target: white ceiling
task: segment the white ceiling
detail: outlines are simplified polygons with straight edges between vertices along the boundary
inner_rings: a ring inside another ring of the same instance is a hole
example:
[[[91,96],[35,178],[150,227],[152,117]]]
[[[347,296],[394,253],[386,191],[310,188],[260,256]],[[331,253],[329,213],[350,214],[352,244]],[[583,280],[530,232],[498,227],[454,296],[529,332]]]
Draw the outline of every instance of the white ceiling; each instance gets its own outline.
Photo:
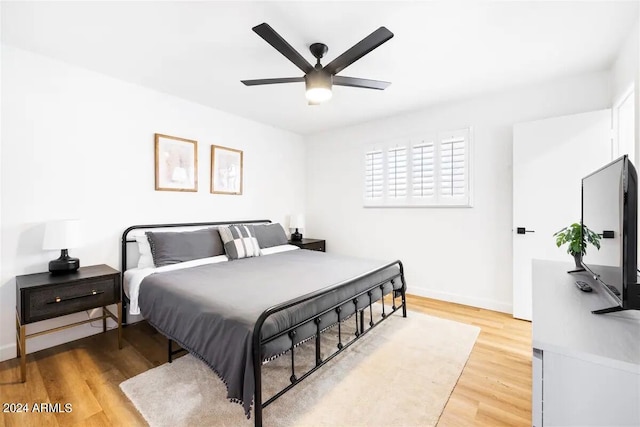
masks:
[[[2,1],[2,39],[4,43],[50,56],[93,70],[301,134],[307,134],[368,121],[486,92],[567,75],[609,68],[624,39],[638,19],[638,1],[618,2],[336,2],[45,2],[39,3]],[[343,71],[341,75],[391,81],[392,85],[384,92],[335,86],[333,98],[327,105],[311,106],[306,105],[303,83],[249,87],[240,84],[241,79],[302,76],[300,70],[250,30],[252,27],[266,21],[313,64],[308,48],[312,42],[323,42],[330,47],[323,63],[327,63],[380,26],[388,27],[396,36]]]

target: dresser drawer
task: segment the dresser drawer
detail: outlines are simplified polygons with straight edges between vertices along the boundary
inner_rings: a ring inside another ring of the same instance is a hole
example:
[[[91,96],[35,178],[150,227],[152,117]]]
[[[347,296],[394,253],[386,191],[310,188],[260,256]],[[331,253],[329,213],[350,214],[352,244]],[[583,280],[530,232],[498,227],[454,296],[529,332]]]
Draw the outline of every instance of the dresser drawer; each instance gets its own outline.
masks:
[[[119,302],[119,276],[108,276],[94,279],[78,281],[37,288],[25,289],[23,302],[24,323],[28,323],[64,315],[80,311],[113,304]]]

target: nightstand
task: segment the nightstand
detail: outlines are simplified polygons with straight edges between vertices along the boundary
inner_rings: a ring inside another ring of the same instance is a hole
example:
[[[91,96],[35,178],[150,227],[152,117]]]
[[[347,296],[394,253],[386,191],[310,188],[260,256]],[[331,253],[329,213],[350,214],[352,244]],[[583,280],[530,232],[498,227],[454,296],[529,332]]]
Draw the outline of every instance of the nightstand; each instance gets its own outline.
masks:
[[[26,339],[99,320],[103,321],[103,332],[106,332],[106,319],[111,318],[118,324],[118,346],[122,349],[122,326],[121,322],[122,314],[120,272],[106,265],[97,265],[79,268],[76,272],[66,274],[52,275],[50,272],[16,276],[16,325],[17,353],[21,360],[21,381],[26,382]],[[102,308],[102,316],[66,325],[27,335],[25,327],[27,324],[100,307]],[[117,316],[105,307],[117,303]]]
[[[326,246],[325,240],[315,239],[304,238],[300,241],[289,240],[288,242],[289,244],[297,246],[302,249],[306,249],[311,250],[325,252],[326,250]]]

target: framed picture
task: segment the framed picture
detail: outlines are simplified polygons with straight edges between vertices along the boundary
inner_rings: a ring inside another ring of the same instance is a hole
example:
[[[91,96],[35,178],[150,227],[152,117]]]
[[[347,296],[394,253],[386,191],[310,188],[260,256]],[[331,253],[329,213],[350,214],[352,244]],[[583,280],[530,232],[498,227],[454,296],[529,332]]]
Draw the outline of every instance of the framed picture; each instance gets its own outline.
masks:
[[[197,141],[160,134],[155,134],[155,190],[164,191],[180,191],[197,192]]]
[[[216,194],[222,194],[241,195],[243,191],[243,151],[235,149],[213,145],[211,147],[211,193]]]

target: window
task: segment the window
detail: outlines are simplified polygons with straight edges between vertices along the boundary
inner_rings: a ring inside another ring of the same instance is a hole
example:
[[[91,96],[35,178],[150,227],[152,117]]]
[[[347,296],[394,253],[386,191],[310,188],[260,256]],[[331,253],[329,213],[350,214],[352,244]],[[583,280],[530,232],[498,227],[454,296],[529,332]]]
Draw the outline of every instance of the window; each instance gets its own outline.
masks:
[[[392,148],[388,150],[388,186],[387,193],[389,198],[394,199],[402,199],[406,198],[407,176],[407,157],[406,152],[407,150],[404,146],[399,148]]]
[[[465,139],[458,137],[453,137],[441,141],[440,148],[440,195],[444,198],[465,196],[466,190],[466,172]]]
[[[412,195],[416,198],[433,198],[435,193],[435,181],[434,168],[435,170],[434,146],[434,142],[422,142],[412,147],[412,169],[414,172],[412,176],[413,190]]]
[[[366,153],[365,158],[365,199],[370,200],[377,200],[382,199],[383,191],[383,168],[382,151],[372,151]]]
[[[372,207],[399,206],[471,206],[470,187],[471,153],[470,128],[456,131],[443,132],[420,138],[409,138],[391,143],[381,144],[369,148],[365,153],[365,172],[364,205]]]

